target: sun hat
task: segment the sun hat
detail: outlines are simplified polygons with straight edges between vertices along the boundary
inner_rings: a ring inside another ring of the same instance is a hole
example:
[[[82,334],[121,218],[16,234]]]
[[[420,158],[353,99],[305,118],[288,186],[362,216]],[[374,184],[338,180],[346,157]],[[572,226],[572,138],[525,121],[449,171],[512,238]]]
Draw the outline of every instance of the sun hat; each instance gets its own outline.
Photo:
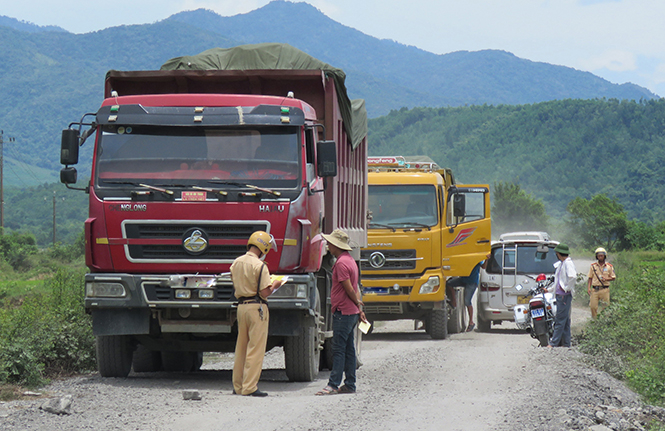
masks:
[[[349,236],[346,233],[339,229],[335,229],[332,233],[328,235],[326,234],[322,234],[323,238],[329,243],[343,250],[349,251],[353,250],[349,244],[350,240]]]
[[[554,249],[555,252],[564,255],[569,255],[570,253],[568,245],[563,243],[559,243]]]

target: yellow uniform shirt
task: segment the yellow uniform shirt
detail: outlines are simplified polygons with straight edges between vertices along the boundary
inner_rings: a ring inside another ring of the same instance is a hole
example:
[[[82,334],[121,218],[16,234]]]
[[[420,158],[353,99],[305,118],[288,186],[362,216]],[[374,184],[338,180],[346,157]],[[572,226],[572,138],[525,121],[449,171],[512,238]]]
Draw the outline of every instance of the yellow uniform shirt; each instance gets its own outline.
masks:
[[[601,266],[597,262],[592,263],[589,271],[588,276],[592,281],[592,286],[599,287],[609,287],[610,281],[600,281],[604,278],[615,278],[615,274],[614,272],[613,265],[607,262]]]
[[[261,278],[261,285],[259,291],[271,285],[270,274],[266,264],[252,253],[247,253],[237,258],[233,263],[230,268],[231,275],[234,287],[236,298],[247,297],[253,297],[257,295],[257,287],[260,273],[263,267]]]

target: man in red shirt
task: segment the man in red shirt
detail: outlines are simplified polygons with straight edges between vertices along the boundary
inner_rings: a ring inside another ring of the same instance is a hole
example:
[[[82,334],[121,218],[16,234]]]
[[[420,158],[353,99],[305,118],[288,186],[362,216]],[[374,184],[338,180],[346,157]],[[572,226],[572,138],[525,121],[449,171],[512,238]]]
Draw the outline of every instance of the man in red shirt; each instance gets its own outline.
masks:
[[[349,244],[350,240],[347,234],[337,228],[329,235],[322,235],[328,244],[329,251],[336,259],[332,272],[331,307],[333,314],[333,364],[328,384],[323,390],[319,391],[316,395],[324,395],[340,393],[354,393],[356,389],[356,355],[354,341],[354,331],[359,319],[365,321],[365,315],[360,309],[362,303],[358,287],[359,275],[358,267],[355,261],[348,252],[352,249]],[[340,386],[344,374],[344,385]]]

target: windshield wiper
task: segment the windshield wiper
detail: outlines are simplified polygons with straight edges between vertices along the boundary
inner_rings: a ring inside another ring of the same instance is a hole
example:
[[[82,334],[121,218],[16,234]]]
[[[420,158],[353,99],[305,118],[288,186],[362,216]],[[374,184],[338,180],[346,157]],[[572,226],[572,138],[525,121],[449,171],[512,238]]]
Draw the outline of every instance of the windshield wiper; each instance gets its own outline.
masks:
[[[279,192],[249,184],[235,182],[223,181],[214,180],[210,180],[209,183],[214,184],[233,185],[239,187],[249,188],[277,196],[281,196],[281,193]]]
[[[384,224],[372,222],[370,222],[369,225],[370,228],[373,227],[385,228],[390,229],[394,232],[396,231],[395,227]]]
[[[223,196],[227,196],[228,194],[227,192],[222,190],[205,187],[201,187],[196,185],[178,184],[157,184],[157,186],[165,186],[183,188],[188,188],[198,190],[200,190],[212,193],[219,194]]]
[[[131,185],[138,187],[142,187],[147,188],[151,190],[160,192],[165,193],[169,195],[174,195],[174,192],[170,190],[146,184],[134,182],[126,181],[111,181],[101,180],[108,184]]]
[[[401,222],[399,223],[390,223],[389,225],[393,226],[396,225],[408,225],[426,228],[429,230],[427,231],[431,230],[431,227],[428,225],[416,222]]]

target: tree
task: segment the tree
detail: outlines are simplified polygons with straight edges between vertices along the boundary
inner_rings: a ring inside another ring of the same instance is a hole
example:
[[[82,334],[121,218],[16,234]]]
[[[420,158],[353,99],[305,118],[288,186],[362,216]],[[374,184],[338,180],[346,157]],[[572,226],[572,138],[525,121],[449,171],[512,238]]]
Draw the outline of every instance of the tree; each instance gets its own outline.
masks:
[[[529,194],[522,190],[519,184],[505,182],[499,182],[494,184],[494,190],[493,197],[494,203],[491,209],[493,225],[493,231],[501,233],[505,232],[525,230],[535,230],[546,231],[549,223],[549,217],[547,216],[543,202],[534,198]]]
[[[612,199],[603,194],[598,194],[588,200],[580,197],[573,199],[567,206],[567,210],[572,216],[570,222],[571,230],[575,236],[573,242],[585,247],[603,246],[609,250],[614,249],[616,245],[624,241],[628,225],[626,212],[623,207],[616,199]]]

